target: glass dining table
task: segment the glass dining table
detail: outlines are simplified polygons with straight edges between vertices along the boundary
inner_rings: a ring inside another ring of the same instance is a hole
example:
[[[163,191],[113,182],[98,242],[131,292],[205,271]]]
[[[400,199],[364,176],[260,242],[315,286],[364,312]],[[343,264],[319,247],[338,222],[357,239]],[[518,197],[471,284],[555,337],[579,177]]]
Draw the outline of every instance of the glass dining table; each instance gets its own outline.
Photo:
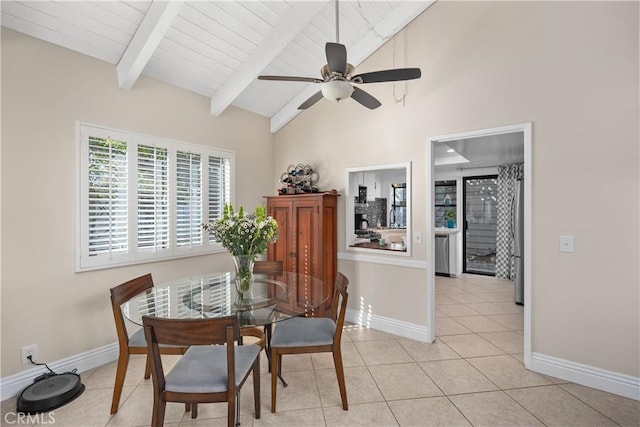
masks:
[[[258,339],[257,343],[266,350],[266,356],[270,358],[270,339],[272,325],[277,322],[304,315],[313,316],[326,314],[331,295],[326,291],[323,280],[306,275],[292,272],[271,272],[267,274],[255,273],[252,290],[248,293],[238,293],[233,280],[235,272],[216,272],[182,278],[159,284],[148,290],[134,297],[121,306],[124,316],[133,323],[142,325],[142,317],[146,315],[174,319],[198,319],[237,315],[241,329],[241,338],[251,336]],[[279,375],[282,385],[287,386],[286,381]]]
[[[181,319],[222,317],[237,314],[241,328],[269,326],[277,322],[301,315],[314,316],[329,300],[331,296],[326,292],[323,280],[306,275],[292,272],[283,272],[254,275],[254,283],[250,293],[240,293],[236,290],[233,279],[235,272],[216,272],[182,278],[159,284],[133,298],[121,306],[123,313],[127,319],[136,324],[142,325],[142,317],[146,315],[167,318]]]

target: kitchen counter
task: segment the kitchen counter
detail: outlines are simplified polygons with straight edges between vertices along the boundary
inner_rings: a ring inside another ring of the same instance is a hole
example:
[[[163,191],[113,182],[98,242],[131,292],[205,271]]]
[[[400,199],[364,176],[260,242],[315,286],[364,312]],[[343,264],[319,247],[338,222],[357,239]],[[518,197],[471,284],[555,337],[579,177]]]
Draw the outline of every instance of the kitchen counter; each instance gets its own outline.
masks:
[[[443,228],[437,227],[439,228],[435,228],[435,234],[438,235],[451,235],[455,234],[460,231],[459,229],[455,228]]]
[[[381,246],[376,242],[363,242],[359,243],[355,243],[349,247],[361,248],[381,250],[395,251],[406,252],[406,247],[399,247],[395,245],[389,244],[384,245],[386,246]]]

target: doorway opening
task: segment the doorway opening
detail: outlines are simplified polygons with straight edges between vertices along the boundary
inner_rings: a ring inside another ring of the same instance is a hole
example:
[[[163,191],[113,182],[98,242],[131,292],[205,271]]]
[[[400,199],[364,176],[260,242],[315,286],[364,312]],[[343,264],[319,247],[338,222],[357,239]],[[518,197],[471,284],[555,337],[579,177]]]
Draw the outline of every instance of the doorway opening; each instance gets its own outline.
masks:
[[[533,206],[532,199],[532,122],[519,124],[432,137],[427,138],[427,162],[428,168],[427,203],[431,204],[428,210],[431,214],[426,223],[428,264],[427,279],[427,306],[428,332],[431,343],[435,341],[436,310],[435,235],[442,231],[436,223],[436,181],[456,179],[458,189],[457,212],[457,229],[449,230],[454,237],[449,237],[457,251],[454,261],[457,265],[454,275],[468,275],[462,271],[470,267],[466,260],[466,247],[463,248],[462,232],[472,227],[466,222],[466,212],[474,208],[467,208],[463,196],[466,178],[495,177],[498,173],[499,166],[514,163],[520,163],[524,181],[523,246],[522,262],[524,273],[523,295],[526,302],[523,307],[512,301],[513,307],[520,307],[522,317],[521,332],[524,336],[523,347],[525,367],[529,368],[531,364],[531,320],[532,306],[531,293],[532,275],[531,266],[532,234],[531,230]],[[508,159],[510,136],[517,137],[522,159],[513,162]],[[489,255],[489,260],[494,250],[492,246],[486,246],[480,250],[476,249],[474,255]],[[490,206],[483,206],[483,221],[490,223],[492,215]],[[483,158],[485,154],[495,157],[491,149],[499,150],[500,156],[507,156],[507,159]],[[502,260],[505,254],[501,253],[500,237],[495,251]],[[493,273],[502,265],[499,261]],[[488,172],[487,168],[494,168],[494,172]],[[500,223],[499,209],[496,214]]]

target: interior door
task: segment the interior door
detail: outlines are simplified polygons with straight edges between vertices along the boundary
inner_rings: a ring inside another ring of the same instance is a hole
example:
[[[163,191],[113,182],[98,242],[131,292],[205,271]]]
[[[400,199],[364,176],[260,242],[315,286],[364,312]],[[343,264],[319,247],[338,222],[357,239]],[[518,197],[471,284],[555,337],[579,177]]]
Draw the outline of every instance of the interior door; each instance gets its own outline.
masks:
[[[463,189],[464,224],[463,229],[463,271],[467,273],[490,275],[495,275],[496,259],[497,215],[497,175],[465,177]]]

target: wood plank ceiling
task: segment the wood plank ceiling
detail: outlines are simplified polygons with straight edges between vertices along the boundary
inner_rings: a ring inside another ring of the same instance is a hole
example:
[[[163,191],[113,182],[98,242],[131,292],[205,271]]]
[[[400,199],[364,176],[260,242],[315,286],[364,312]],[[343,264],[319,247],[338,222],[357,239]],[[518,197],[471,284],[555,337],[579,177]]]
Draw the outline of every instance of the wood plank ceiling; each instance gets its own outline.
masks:
[[[335,1],[232,0],[214,1],[4,1],[0,2],[2,26],[116,65],[119,87],[130,90],[142,74],[210,98],[212,115],[218,115],[231,105],[271,118],[271,129],[274,133],[299,113],[298,106],[319,89],[314,83],[260,81],[256,79],[259,74],[320,77],[320,69],[326,62],[324,47],[327,41],[336,41]],[[377,49],[432,4],[433,0],[426,1],[344,0],[339,3],[339,41],[347,47],[349,61],[356,67]]]

